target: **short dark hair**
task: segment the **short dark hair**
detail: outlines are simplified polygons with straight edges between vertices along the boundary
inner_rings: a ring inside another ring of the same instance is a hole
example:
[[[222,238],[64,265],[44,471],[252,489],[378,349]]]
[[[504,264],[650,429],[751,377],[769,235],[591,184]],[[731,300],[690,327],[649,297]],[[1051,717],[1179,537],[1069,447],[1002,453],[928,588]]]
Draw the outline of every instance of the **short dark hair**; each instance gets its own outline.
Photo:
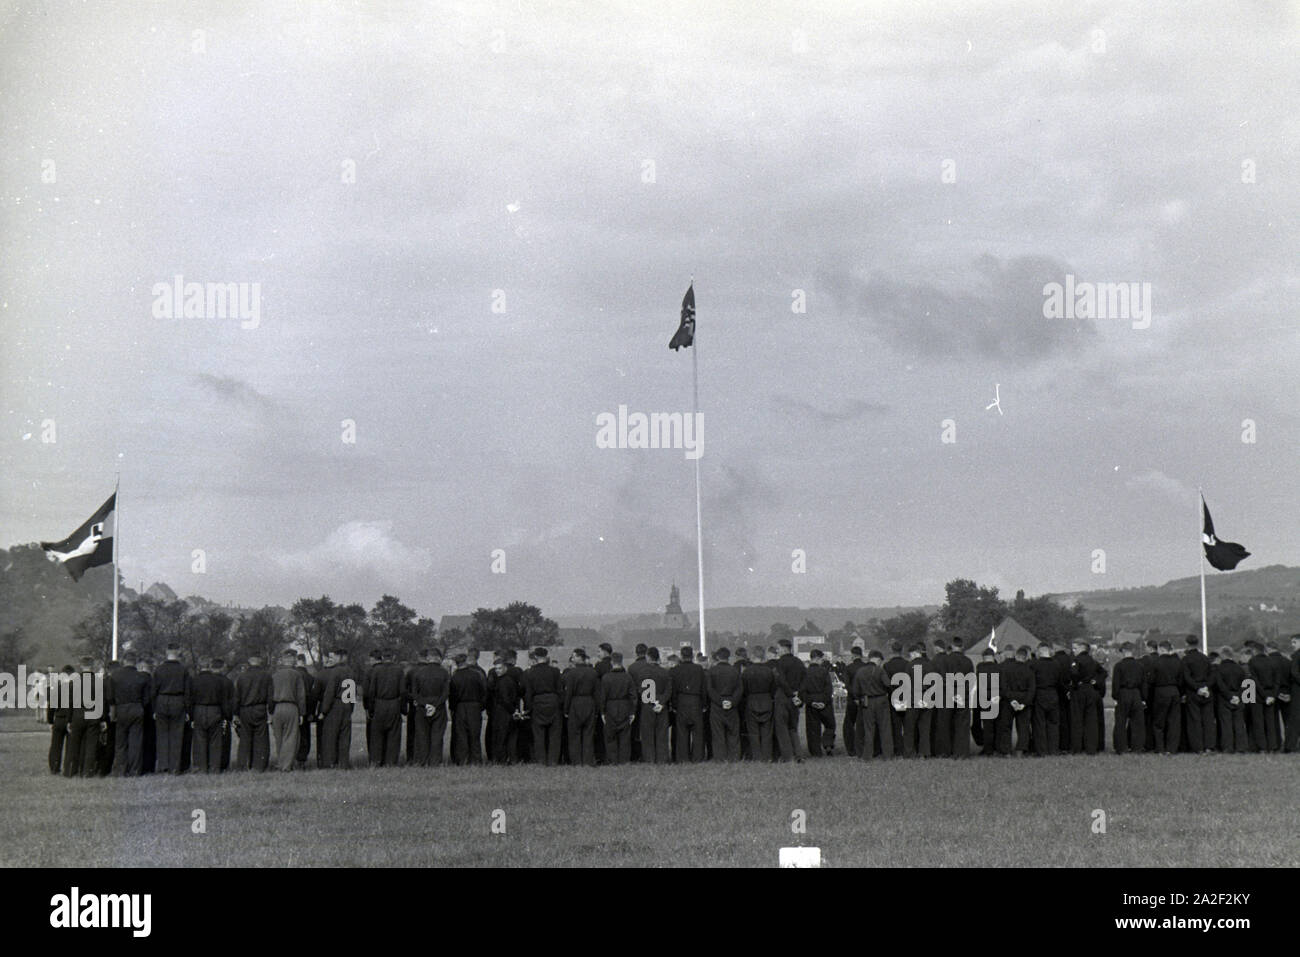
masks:
[[[634,649],[635,655],[639,657],[647,655],[647,645],[644,643],[637,643]]]
[[[610,657],[611,664],[623,664],[623,654],[620,652],[611,652]]]
[[[649,647],[646,651],[646,656],[651,660],[656,662],[660,660],[660,653],[658,647]]]

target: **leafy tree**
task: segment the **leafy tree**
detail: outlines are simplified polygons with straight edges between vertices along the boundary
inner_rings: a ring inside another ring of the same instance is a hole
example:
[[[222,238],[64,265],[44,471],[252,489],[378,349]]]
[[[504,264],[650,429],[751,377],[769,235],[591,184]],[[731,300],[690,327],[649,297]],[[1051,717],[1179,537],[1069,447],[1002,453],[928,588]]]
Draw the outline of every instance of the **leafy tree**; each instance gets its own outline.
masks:
[[[453,627],[437,633],[435,643],[440,650],[445,654],[452,649],[468,644],[469,638],[468,634],[462,629]]]
[[[26,641],[24,630],[20,626],[6,630],[0,634],[0,671],[10,674],[16,674],[19,665],[24,664],[36,649]]]
[[[1078,601],[1071,607],[1064,606],[1045,595],[1027,599],[1020,589],[1008,610],[1012,617],[1040,640],[1059,646],[1066,645],[1077,639],[1086,639],[1089,633],[1083,606]]]
[[[788,624],[779,622],[773,624],[770,629],[768,634],[769,644],[774,644],[781,639],[792,639],[794,635],[794,631]]]
[[[382,649],[394,649],[401,659],[413,659],[420,649],[429,643],[436,629],[436,625],[430,618],[417,618],[416,612],[403,604],[394,596],[384,594],[370,612],[369,619],[371,634],[376,644]]]
[[[296,643],[302,646],[306,654],[316,662],[323,661],[325,653],[337,645],[338,631],[338,607],[327,595],[316,599],[306,598],[297,600],[290,609],[290,621],[294,628]]]
[[[883,650],[888,649],[893,641],[902,642],[905,647],[925,638],[931,625],[932,616],[923,611],[905,612],[889,618],[876,621],[871,630],[873,640],[877,648]]]
[[[132,601],[119,604],[119,648],[129,648],[139,656],[159,660],[164,659],[167,644],[182,641],[185,620],[190,614],[189,606],[182,600],[167,601],[148,595],[144,595]]]
[[[980,586],[973,581],[965,579],[956,579],[946,584],[946,600],[939,613],[939,622],[944,629],[972,639],[988,634],[1007,614],[1007,603],[999,597],[997,588]]]
[[[556,622],[543,616],[538,607],[517,600],[504,608],[494,609],[479,608],[474,612],[467,634],[475,646],[482,650],[526,649],[537,646],[554,646],[558,640],[558,626]]]
[[[90,656],[98,661],[106,662],[110,659],[112,642],[112,602],[105,602],[95,607],[93,611],[75,625],[72,632],[74,650],[76,654]]]
[[[202,614],[192,614],[182,621],[180,642],[189,664],[196,665],[199,660],[212,657],[231,658],[235,649],[233,634],[236,622],[229,614],[219,611],[212,611]]]
[[[272,608],[263,608],[256,611],[249,617],[240,617],[234,637],[234,653],[229,664],[246,662],[252,655],[258,655],[266,662],[273,662],[278,654],[288,645],[289,638],[287,625]]]

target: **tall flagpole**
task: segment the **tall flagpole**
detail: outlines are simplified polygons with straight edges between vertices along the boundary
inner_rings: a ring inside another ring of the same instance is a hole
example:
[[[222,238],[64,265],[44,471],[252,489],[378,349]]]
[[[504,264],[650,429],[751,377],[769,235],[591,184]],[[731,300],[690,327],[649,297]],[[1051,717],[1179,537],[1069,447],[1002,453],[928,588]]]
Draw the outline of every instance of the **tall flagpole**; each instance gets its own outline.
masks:
[[[120,472],[115,474],[113,549],[113,605],[112,628],[112,652],[110,660],[116,660],[118,656],[118,610],[119,588],[118,551],[119,546],[118,529],[118,516],[120,504],[117,498],[120,482]]]
[[[702,430],[699,426],[698,357],[699,326],[697,309],[692,346],[694,416],[693,423],[696,427],[697,454],[694,461],[695,479],[697,531],[697,557],[699,616],[699,651],[702,656],[707,654],[706,645],[702,534],[702,520],[700,470],[700,460],[703,451],[702,442]],[[691,276],[691,287],[693,290],[693,276]]]
[[[1204,544],[1204,503],[1202,490],[1198,486],[1198,537],[1202,547],[1198,549],[1200,560],[1200,591],[1202,635],[1201,649],[1203,654],[1208,654],[1208,633],[1206,607]]]

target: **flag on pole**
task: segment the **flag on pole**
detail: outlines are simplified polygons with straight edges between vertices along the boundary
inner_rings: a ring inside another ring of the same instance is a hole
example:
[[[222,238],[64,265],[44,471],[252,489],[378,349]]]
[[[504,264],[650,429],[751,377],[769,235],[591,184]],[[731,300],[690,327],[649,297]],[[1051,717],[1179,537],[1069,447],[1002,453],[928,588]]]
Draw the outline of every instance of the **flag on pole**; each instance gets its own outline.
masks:
[[[692,283],[688,288],[682,302],[680,324],[678,329],[670,341],[669,348],[675,351],[681,348],[688,348],[692,346],[695,328],[695,303]]]
[[[988,643],[988,648],[996,653],[997,652],[996,641],[996,627],[992,627],[991,630]]]
[[[1206,558],[1213,567],[1219,570],[1231,570],[1250,554],[1242,545],[1220,540],[1216,537],[1210,513],[1202,496],[1203,526],[1202,541]]]
[[[109,521],[115,509],[116,491],[94,514],[73,533],[60,542],[40,542],[49,560],[61,563],[75,581],[79,581],[88,568],[111,564],[113,560],[113,536],[104,532],[111,527]]]

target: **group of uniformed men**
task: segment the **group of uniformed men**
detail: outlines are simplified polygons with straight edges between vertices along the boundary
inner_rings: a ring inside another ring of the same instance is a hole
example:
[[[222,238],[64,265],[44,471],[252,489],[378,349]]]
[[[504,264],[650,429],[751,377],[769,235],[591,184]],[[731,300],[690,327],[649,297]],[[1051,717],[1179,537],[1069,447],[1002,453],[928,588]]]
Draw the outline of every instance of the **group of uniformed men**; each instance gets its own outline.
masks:
[[[287,649],[272,670],[255,656],[232,681],[221,659],[201,660],[194,672],[182,663],[180,647],[168,645],[167,660],[152,669],[129,651],[102,671],[107,712],[94,719],[64,697],[47,715],[52,727],[49,770],[69,776],[257,770],[307,767],[314,724],[318,768],[351,767],[352,713],[359,702],[365,711],[368,760],[371,766],[442,765],[449,723],[452,763],[482,763],[486,714],[486,757],[494,763],[599,764],[801,759],[797,733],[802,709],[808,757],[835,752],[837,698],[843,697],[843,750],[860,758],[1079,753],[1104,751],[1106,671],[1081,640],[1068,651],[1045,645],[984,651],[978,664],[964,653],[962,638],[903,646],[894,642],[891,657],[853,647],[850,660],[831,662],[817,649],[805,665],[784,638],[769,649],[718,649],[699,661],[690,645],[661,662],[659,649],[638,644],[632,663],[603,643],[592,660],[577,647],[562,672],[541,646],[528,654],[528,669],[519,667],[516,651],[499,652],[485,673],[474,650],[446,661],[438,648],[425,649],[416,664],[398,664],[395,652],[374,652],[359,675],[342,649],[326,653],[323,670],[312,674],[303,655]],[[1300,751],[1300,635],[1295,635],[1289,660],[1279,647],[1248,641],[1245,663],[1229,648],[1204,656],[1191,635],[1181,659],[1168,641],[1151,641],[1140,660],[1128,644],[1111,672],[1114,751]],[[936,685],[950,692],[936,697],[897,690],[899,674]],[[60,679],[69,682],[97,673],[93,659],[84,657],[80,674],[69,665]],[[997,700],[977,700],[972,690],[982,683]],[[240,741],[232,763],[232,730]]]

